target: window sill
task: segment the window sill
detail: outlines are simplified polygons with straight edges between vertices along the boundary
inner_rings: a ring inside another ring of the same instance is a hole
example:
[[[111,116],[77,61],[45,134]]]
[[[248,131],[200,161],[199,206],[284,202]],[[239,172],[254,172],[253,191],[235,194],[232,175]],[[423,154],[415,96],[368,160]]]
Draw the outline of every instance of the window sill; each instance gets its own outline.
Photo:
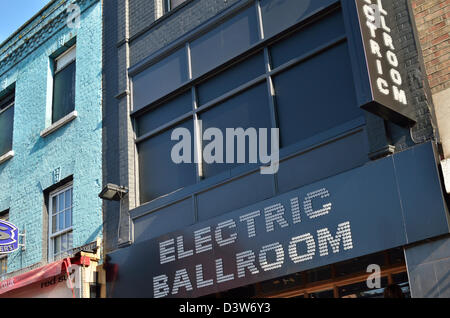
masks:
[[[42,131],[40,134],[41,137],[44,138],[65,125],[72,121],[76,118],[78,117],[78,115],[77,111],[73,111],[50,126]]]
[[[2,164],[7,161],[14,157],[14,151],[10,150],[12,151],[10,151],[5,154],[1,156],[0,157],[0,164]]]

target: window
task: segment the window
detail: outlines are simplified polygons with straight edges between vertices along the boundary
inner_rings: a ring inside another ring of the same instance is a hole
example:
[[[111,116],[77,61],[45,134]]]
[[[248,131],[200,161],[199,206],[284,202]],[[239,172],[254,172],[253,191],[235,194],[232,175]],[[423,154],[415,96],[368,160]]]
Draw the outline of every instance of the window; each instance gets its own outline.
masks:
[[[14,92],[9,93],[0,99],[0,157],[12,150],[13,132],[14,110],[14,104],[15,96]]]
[[[72,183],[51,193],[49,197],[49,261],[53,261],[61,258],[65,256],[67,252],[73,248],[72,221],[73,195],[73,190]]]
[[[282,147],[288,146],[354,119],[362,116],[362,110],[357,106],[356,95],[352,84],[352,76],[349,70],[351,66],[347,45],[343,43],[330,49],[275,76],[274,81],[275,93],[277,104],[277,112],[279,121],[281,142]],[[326,74],[317,70],[326,69]]]
[[[0,255],[0,277],[5,274],[7,273],[7,267],[8,259],[7,255]],[[7,210],[5,211],[0,213],[0,220],[7,221],[9,220],[9,210]]]
[[[245,170],[255,169],[262,164],[249,156],[248,140],[252,139],[251,130],[245,136],[246,150],[245,163],[237,159],[235,148],[233,162],[225,160],[228,156],[219,152],[215,159],[226,163],[209,163],[202,158],[189,164],[174,164],[170,157],[172,148],[177,142],[171,141],[171,132],[178,127],[188,128],[198,149],[207,150],[210,143],[193,134],[194,127],[204,133],[209,128],[218,128],[224,137],[227,129],[268,129],[267,147],[270,147],[270,128],[280,128],[280,146],[287,152],[295,151],[304,141],[324,142],[335,136],[335,129],[363,116],[363,112],[357,105],[346,34],[341,10],[337,8],[325,13],[316,19],[265,41],[257,31],[256,10],[250,5],[226,21],[192,40],[133,77],[134,119],[137,141],[139,170],[140,202],[145,203],[207,179],[220,181]],[[294,2],[290,0],[283,3],[295,6]]]
[[[225,136],[227,128],[242,128],[246,130],[249,128],[255,128],[258,130],[262,128],[266,128],[270,130],[271,126],[269,109],[267,88],[265,84],[260,84],[232,98],[231,98],[199,115],[203,123],[203,132],[210,128],[219,128]],[[211,164],[203,163],[203,173],[206,178],[214,176],[238,166],[237,149],[237,142],[235,139],[234,146],[234,163],[214,163]],[[250,163],[250,158],[248,145],[246,148],[245,162]],[[224,149],[223,162],[227,156],[226,149]],[[249,137],[246,137],[246,146],[250,143]],[[254,164],[256,169],[258,165]]]
[[[178,6],[184,2],[188,1],[186,0],[163,0],[164,4],[164,12],[166,13],[174,9]]]
[[[248,8],[194,41],[190,42],[192,71],[193,77],[197,77],[241,53],[246,51],[250,46],[258,42],[259,38],[258,35],[256,11],[252,6]]]
[[[186,56],[186,49],[182,48],[160,62],[156,63],[143,72],[133,77],[133,110],[137,110],[146,106],[177,88],[188,79],[188,66]]]
[[[74,46],[60,56],[55,59],[54,70],[53,96],[52,111],[52,123],[55,123],[75,110],[75,88],[76,66],[76,47]]]
[[[140,178],[143,180],[140,183],[140,194],[141,202],[145,203],[162,196],[192,184],[196,182],[196,172],[194,164],[186,163],[175,164],[171,158],[171,149],[177,142],[171,140],[171,134],[173,129],[178,128],[184,128],[188,129],[193,137],[193,120],[187,121],[160,133],[138,144]],[[190,148],[193,149],[193,143]]]

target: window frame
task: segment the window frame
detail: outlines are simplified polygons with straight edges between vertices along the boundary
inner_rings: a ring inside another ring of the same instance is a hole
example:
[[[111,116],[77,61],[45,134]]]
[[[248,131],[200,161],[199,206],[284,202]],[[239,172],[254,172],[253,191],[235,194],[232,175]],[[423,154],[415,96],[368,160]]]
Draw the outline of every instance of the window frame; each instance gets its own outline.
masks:
[[[73,44],[73,45],[61,54],[54,58],[54,75],[55,75],[61,71],[69,65],[74,62],[76,62],[77,50],[77,44]],[[61,64],[61,60],[66,59],[67,57],[67,60],[63,62],[61,67],[59,64],[60,62]]]
[[[4,106],[1,110],[0,108],[0,116],[4,113],[10,109],[15,107],[16,98],[15,89],[10,92],[6,93],[0,100],[7,100],[11,99],[11,100],[4,103],[8,106]],[[0,158],[7,155],[12,151],[13,151],[14,128],[14,110],[13,108],[13,113],[12,124],[13,130],[11,133],[11,149],[10,149],[4,153],[0,153]]]
[[[230,182],[243,176],[251,174],[259,170],[246,165],[232,169],[227,172],[204,179],[202,171],[202,160],[198,160],[197,167],[197,182],[186,187],[154,199],[148,202],[142,202],[139,190],[142,181],[139,172],[139,159],[138,144],[190,118],[194,118],[194,128],[197,129],[196,121],[201,113],[260,84],[266,83],[269,94],[269,105],[271,114],[272,128],[279,128],[279,120],[277,116],[277,106],[276,96],[272,94],[274,77],[295,67],[300,64],[342,44],[346,44],[348,53],[351,57],[351,45],[353,40],[345,25],[346,17],[346,8],[337,1],[317,12],[313,12],[300,21],[274,35],[264,37],[262,22],[257,14],[258,22],[259,41],[249,46],[243,53],[238,54],[203,74],[194,77],[191,70],[190,53],[190,43],[214,29],[225,17],[221,15],[204,26],[170,45],[164,51],[159,51],[133,66],[129,70],[131,94],[133,95],[133,78],[178,50],[184,47],[188,57],[189,73],[189,79],[167,94],[138,109],[134,109],[132,98],[130,116],[135,134],[139,117],[157,107],[163,107],[167,101],[177,97],[187,90],[192,90],[192,110],[169,121],[159,127],[140,135],[134,134],[134,152],[136,196],[135,195],[136,208],[130,211],[134,218],[143,214],[151,213],[170,204],[192,197],[211,188]],[[327,40],[304,53],[276,66],[272,60],[272,46],[285,40],[311,25],[329,17],[340,11],[344,24],[343,32]],[[266,70],[263,74],[229,91],[200,106],[197,94],[198,88],[202,83],[257,54],[262,51],[264,55]],[[346,123],[331,128],[304,140],[300,140],[295,143],[280,149],[280,163],[309,150],[363,130],[366,123],[365,119],[362,115],[356,119],[349,119]],[[252,1],[241,5],[228,12],[227,18],[234,17],[250,7],[259,9],[259,1]],[[200,141],[196,140],[199,144],[199,149],[203,149]]]
[[[174,7],[172,7],[171,0],[162,0],[163,2],[163,13],[164,15],[167,14],[172,11],[189,1],[190,0],[185,0],[176,6]]]
[[[64,52],[53,59],[52,90],[52,95],[51,112],[50,119],[51,125],[55,125],[75,111],[76,105],[75,101],[76,91],[76,73],[77,65],[76,67],[77,57],[77,45],[76,43],[71,46]],[[67,114],[63,116],[57,120],[54,120],[53,116],[55,112],[55,105],[56,107],[55,98],[55,79],[58,74],[62,72],[74,63],[75,63],[75,79],[73,85],[75,86],[74,93],[74,97],[73,110]]]
[[[48,259],[50,263],[57,260],[54,253],[54,239],[63,235],[67,234],[71,232],[73,233],[73,208],[74,204],[73,195],[73,181],[71,181],[65,184],[53,191],[49,193],[48,198]],[[53,198],[69,190],[72,189],[72,193],[71,200],[72,198],[71,207],[72,211],[71,214],[72,221],[71,226],[60,231],[52,233],[53,207]],[[67,250],[68,251],[73,248],[73,246]]]

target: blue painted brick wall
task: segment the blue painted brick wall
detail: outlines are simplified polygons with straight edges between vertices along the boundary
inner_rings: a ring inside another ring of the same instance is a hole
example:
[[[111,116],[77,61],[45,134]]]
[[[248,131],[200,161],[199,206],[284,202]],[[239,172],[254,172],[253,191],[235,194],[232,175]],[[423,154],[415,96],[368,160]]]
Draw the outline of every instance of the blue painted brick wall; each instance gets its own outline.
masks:
[[[77,0],[82,10],[80,29],[67,28],[64,17],[59,22],[44,20],[42,24],[49,23],[54,24],[43,34],[49,39],[39,40],[35,38],[24,45],[37,45],[36,49],[13,65],[2,62],[6,55],[0,55],[0,90],[15,82],[16,88],[13,140],[14,158],[0,165],[0,210],[9,209],[10,221],[18,226],[21,231],[26,230],[26,251],[17,251],[8,256],[8,273],[42,262],[47,262],[47,241],[43,231],[47,221],[44,206],[44,195],[43,191],[55,183],[53,172],[59,168],[61,180],[72,175],[74,188],[73,229],[74,248],[93,241],[102,236],[102,204],[97,194],[101,191],[102,169],[102,92],[102,8],[101,1],[95,0]],[[51,107],[51,56],[75,36],[77,45],[76,90],[75,109],[79,116],[73,121],[44,138],[39,135],[48,125]],[[55,5],[62,4],[61,14],[64,16],[68,4],[63,1],[54,1]]]

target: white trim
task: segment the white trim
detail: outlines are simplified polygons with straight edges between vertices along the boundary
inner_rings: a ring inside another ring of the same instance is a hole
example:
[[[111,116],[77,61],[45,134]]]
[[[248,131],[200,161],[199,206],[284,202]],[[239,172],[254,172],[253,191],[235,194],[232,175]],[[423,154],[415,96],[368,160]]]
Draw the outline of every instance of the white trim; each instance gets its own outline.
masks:
[[[73,120],[78,117],[78,115],[77,111],[73,111],[50,126],[42,131],[40,134],[41,137],[44,138],[49,135],[63,126],[67,124]]]
[[[55,67],[54,72],[56,73],[71,63],[76,60],[76,45],[75,45],[69,49],[65,52],[56,58],[55,59]]]
[[[51,234],[50,237],[52,239],[54,238],[73,231],[73,226],[70,227],[55,233]]]
[[[450,158],[442,161],[441,162],[441,168],[443,176],[445,189],[447,194],[450,194]]]
[[[56,233],[52,233],[53,207],[53,197],[54,197],[72,188],[72,203],[71,201],[72,209],[72,223],[73,221],[73,202],[74,204],[73,195],[73,180],[64,185],[51,192],[48,197],[48,207],[49,205],[48,214],[48,258],[49,262],[54,261],[53,244],[53,240],[57,237],[73,231],[73,223],[70,227]]]
[[[13,150],[10,151],[5,154],[1,156],[0,157],[0,164],[2,164],[7,161],[14,157],[14,153],[15,154]]]
[[[165,0],[154,0],[155,2],[155,20],[157,20],[164,15],[164,6],[163,1]]]

